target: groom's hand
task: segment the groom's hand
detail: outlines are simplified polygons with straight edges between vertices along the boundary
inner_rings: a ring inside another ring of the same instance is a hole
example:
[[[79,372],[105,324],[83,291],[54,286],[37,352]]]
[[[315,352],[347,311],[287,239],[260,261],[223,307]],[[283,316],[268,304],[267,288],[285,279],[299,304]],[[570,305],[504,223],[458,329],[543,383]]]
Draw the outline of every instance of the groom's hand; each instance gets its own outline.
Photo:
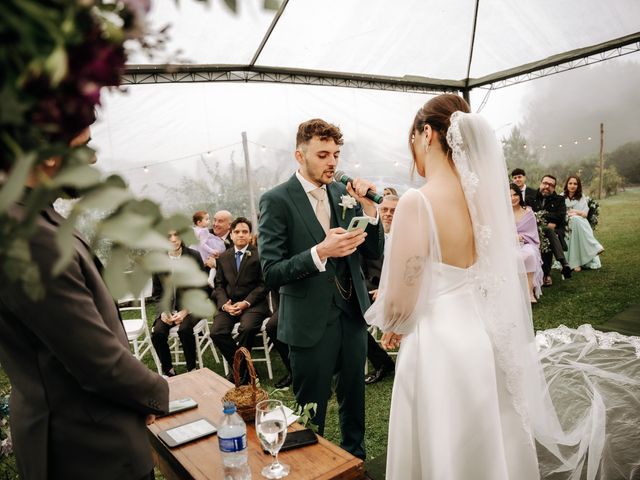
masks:
[[[377,212],[376,205],[373,201],[366,197],[366,194],[368,190],[376,191],[376,186],[372,183],[360,178],[355,178],[352,184],[350,181],[347,185],[347,192],[360,203],[364,211],[364,213],[370,217],[375,218]]]
[[[329,230],[325,238],[317,247],[317,251],[318,255],[322,261],[331,257],[335,258],[344,257],[354,253],[359,245],[363,243],[367,234],[361,229],[357,229],[349,232],[342,228],[338,227]]]

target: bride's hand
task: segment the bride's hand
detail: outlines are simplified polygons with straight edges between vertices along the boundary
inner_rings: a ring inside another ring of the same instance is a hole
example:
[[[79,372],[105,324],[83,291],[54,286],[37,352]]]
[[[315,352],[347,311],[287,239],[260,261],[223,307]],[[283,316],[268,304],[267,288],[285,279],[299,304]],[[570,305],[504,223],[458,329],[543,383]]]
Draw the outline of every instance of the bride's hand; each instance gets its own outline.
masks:
[[[399,348],[402,338],[402,334],[396,334],[392,332],[384,333],[381,339],[381,344],[384,350],[389,350]]]

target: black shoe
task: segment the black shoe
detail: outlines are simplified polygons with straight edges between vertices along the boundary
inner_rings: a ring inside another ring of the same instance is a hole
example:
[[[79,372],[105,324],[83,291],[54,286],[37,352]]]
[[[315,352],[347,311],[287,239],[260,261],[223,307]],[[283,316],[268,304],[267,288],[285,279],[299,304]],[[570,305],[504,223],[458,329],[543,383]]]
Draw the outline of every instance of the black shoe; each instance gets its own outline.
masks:
[[[379,381],[387,375],[394,372],[394,367],[383,367],[370,374],[365,377],[365,384],[370,385],[368,384],[373,384]]]
[[[571,267],[567,264],[566,264],[562,266],[562,275],[563,279],[570,279],[572,276],[572,271]]]
[[[246,385],[250,383],[250,377],[248,371],[244,370],[246,371],[240,375],[240,379],[239,386]],[[235,381],[233,372],[228,373],[225,377],[227,380],[235,385]]]
[[[288,374],[284,376],[279,380],[275,383],[275,387],[279,389],[287,387],[291,385],[292,383],[292,377],[290,373],[288,373]]]

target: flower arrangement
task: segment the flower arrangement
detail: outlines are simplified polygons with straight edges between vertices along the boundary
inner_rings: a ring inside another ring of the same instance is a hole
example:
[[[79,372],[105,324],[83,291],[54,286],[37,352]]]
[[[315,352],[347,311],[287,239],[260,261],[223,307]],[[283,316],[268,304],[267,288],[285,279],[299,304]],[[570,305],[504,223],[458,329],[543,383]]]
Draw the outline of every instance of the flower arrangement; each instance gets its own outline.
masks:
[[[347,194],[348,195],[342,195],[341,197],[341,201],[338,205],[343,207],[342,212],[342,218],[344,221],[346,214],[346,210],[349,209],[353,209],[357,204],[357,200],[353,197],[352,196]]]
[[[543,230],[547,223],[545,216],[548,212],[545,210],[541,210],[535,213],[539,239],[540,241],[540,252],[545,253],[550,251],[550,246],[549,241],[545,234]]]
[[[10,455],[12,452],[12,445],[9,427],[9,395],[2,395],[0,398],[0,458]]]
[[[593,230],[596,230],[599,220],[599,203],[588,196],[587,202],[588,208],[587,218]]]
[[[69,148],[68,142],[93,121],[104,88],[119,88],[127,56],[126,42],[136,42],[151,54],[151,49],[164,46],[164,32],[150,33],[146,23],[146,14],[150,8],[151,0],[4,0],[0,5],[0,33],[5,44],[13,46],[0,55],[0,131],[0,282],[19,282],[34,300],[44,296],[38,268],[31,260],[28,243],[40,211],[71,190],[82,197],[73,207],[57,235],[61,257],[52,270],[61,272],[73,254],[72,236],[76,221],[89,211],[106,212],[98,226],[93,246],[107,239],[111,246],[104,278],[115,298],[140,292],[152,272],[162,271],[167,244],[166,231],[175,230],[182,234],[185,241],[195,243],[188,218],[178,215],[165,218],[153,202],[135,199],[122,178],[113,175],[105,179],[98,170],[89,165],[95,154],[88,146]],[[26,179],[36,165],[54,156],[62,158],[62,167],[54,178],[40,178],[40,184],[27,195],[24,189]],[[204,292],[193,291],[187,309],[206,316],[214,311]],[[123,275],[131,249],[149,251],[147,255],[137,258],[130,275]],[[27,216],[21,223],[9,214],[9,208],[16,202],[24,203]],[[181,276],[201,279],[195,266],[192,272]]]

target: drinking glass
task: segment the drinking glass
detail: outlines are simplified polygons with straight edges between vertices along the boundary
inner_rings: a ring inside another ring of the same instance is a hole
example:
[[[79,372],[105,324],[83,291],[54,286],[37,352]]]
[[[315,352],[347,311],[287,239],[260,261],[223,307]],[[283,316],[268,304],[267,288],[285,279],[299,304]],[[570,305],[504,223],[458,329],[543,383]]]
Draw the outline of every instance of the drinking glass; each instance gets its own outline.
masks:
[[[259,402],[256,407],[255,425],[257,435],[264,449],[270,452],[273,457],[273,462],[261,471],[263,477],[270,479],[279,479],[287,476],[290,470],[289,466],[278,461],[278,453],[285,439],[287,431],[287,420],[282,401],[269,399]]]

